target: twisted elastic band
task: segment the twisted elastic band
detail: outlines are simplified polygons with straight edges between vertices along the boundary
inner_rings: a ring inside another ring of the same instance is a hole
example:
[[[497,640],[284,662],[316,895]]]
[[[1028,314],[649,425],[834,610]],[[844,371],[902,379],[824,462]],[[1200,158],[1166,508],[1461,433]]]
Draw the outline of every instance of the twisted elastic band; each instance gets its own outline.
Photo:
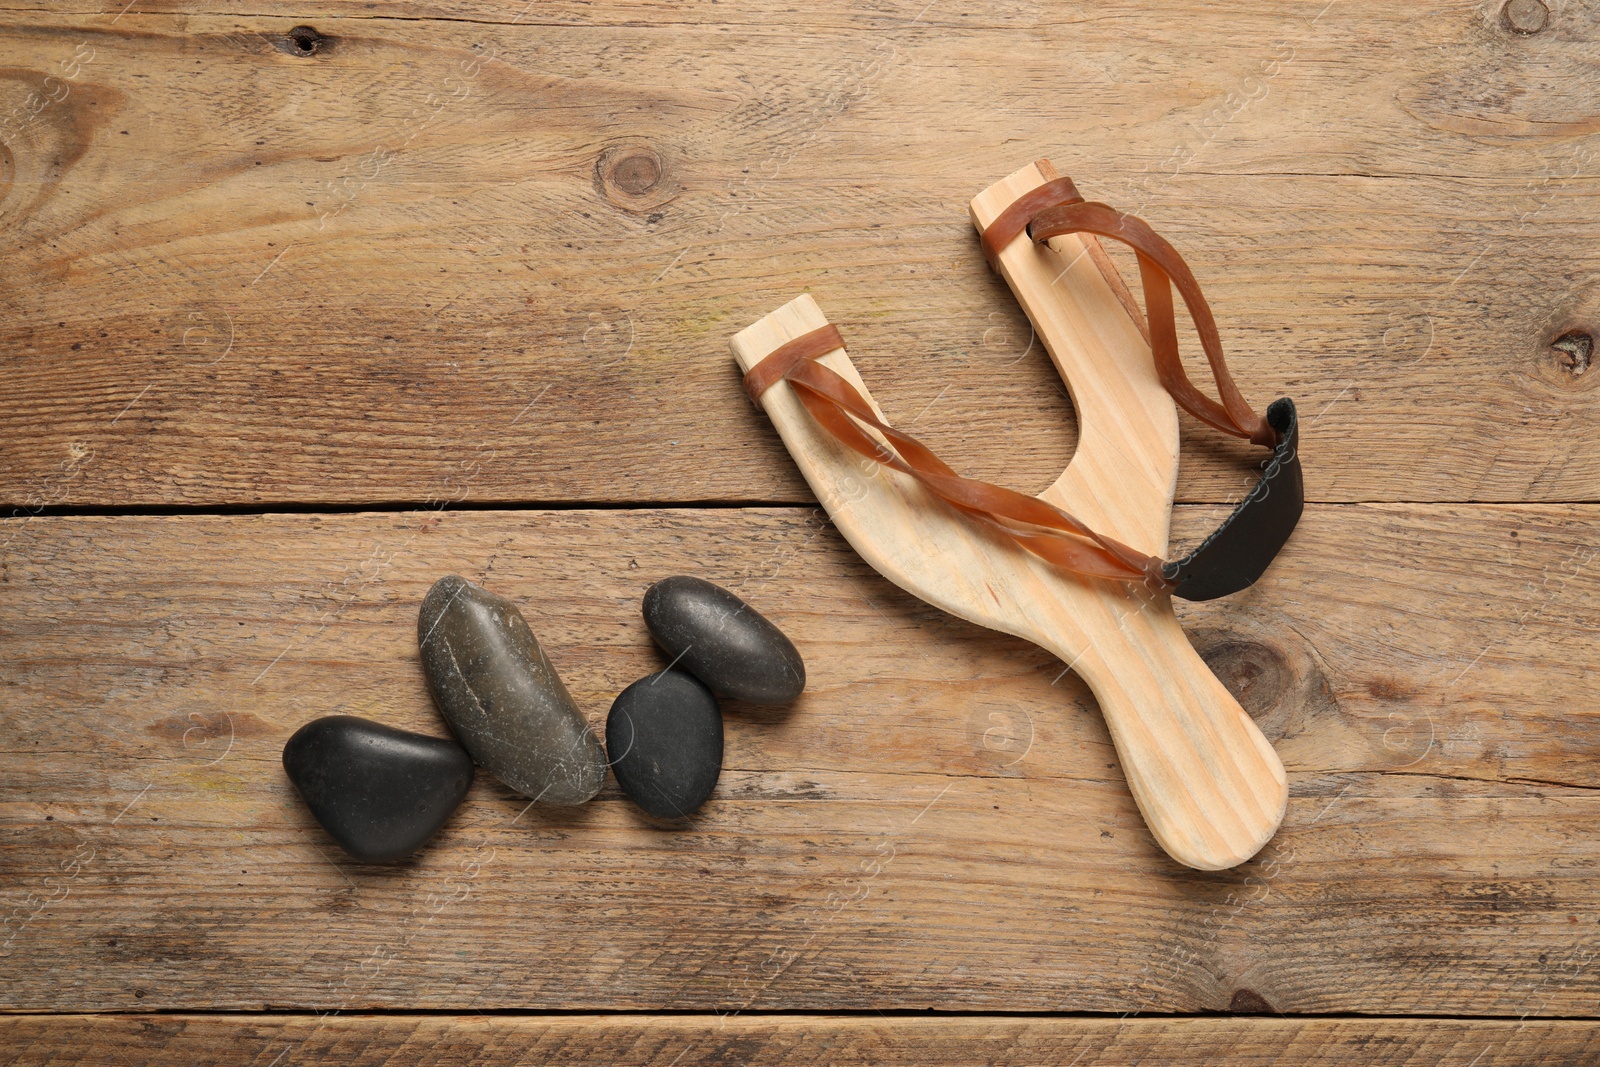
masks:
[[[1025,228],[1036,244],[1064,234],[1086,232],[1120,241],[1135,249],[1139,265],[1151,348],[1160,381],[1179,406],[1207,425],[1272,449],[1279,436],[1267,420],[1252,409],[1239,392],[1226,365],[1215,320],[1195,278],[1180,254],[1143,220],[1100,203],[1075,197],[1070,200],[1059,200],[1035,213]],[[1222,399],[1221,405],[1199,392],[1190,381],[1180,360],[1171,288],[1176,284],[1195,326]]]
[[[1175,583],[1163,575],[1164,562],[1096,532],[1069,513],[1035,497],[957,474],[916,438],[878,419],[870,404],[848,380],[814,360],[844,347],[843,337],[832,323],[786,342],[749,370],[745,377],[745,390],[756,402],[776,381],[787,381],[812,416],[826,432],[862,456],[914,478],[929,491],[983,525],[995,529],[1040,558],[1078,574],[1118,580],[1144,580],[1165,591]],[[861,429],[863,425],[877,431],[889,442],[887,446]]]
[[[784,343],[748,371],[743,384],[754,402],[779,380],[788,382],[811,415],[826,432],[862,456],[907,475],[981,525],[997,530],[1038,557],[1080,575],[1128,581],[1139,580],[1167,592],[1192,579],[1184,574],[1196,554],[1171,565],[1096,532],[1069,513],[1035,497],[959,475],[917,439],[882,422],[852,383],[815,360],[846,346],[837,328],[830,324]],[[1084,201],[1069,177],[1053,177],[1010,204],[982,234],[983,253],[997,270],[1000,252],[1025,231],[1036,244],[1069,233],[1086,233],[1116,239],[1133,247],[1139,261],[1147,322],[1142,319],[1124,288],[1118,295],[1149,340],[1160,381],[1178,405],[1209,426],[1279,451],[1292,444],[1293,409],[1290,403],[1276,425],[1254,412],[1238,391],[1227,368],[1214,318],[1196,280],[1179,253],[1144,222],[1101,203]],[[1220,404],[1199,392],[1188,379],[1179,356],[1171,288],[1177,286],[1198,333],[1222,399]],[[1259,563],[1266,566],[1299,515],[1297,493],[1293,515]],[[1227,529],[1266,493],[1259,488],[1221,528]],[[1105,256],[1091,236],[1086,242],[1097,261]],[[862,426],[878,431],[884,441],[869,435]],[[1046,162],[1040,161],[1047,177],[1055,172]],[[1298,464],[1292,470],[1298,486]]]

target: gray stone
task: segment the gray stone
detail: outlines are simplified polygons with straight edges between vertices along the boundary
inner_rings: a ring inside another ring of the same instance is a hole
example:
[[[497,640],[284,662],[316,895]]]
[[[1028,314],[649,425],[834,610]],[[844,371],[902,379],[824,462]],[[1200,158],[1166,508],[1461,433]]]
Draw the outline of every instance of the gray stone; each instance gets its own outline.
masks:
[[[603,750],[515,605],[453,574],[436,582],[423,602],[417,625],[422,663],[438,709],[474,760],[499,781],[533,800],[556,804],[579,805],[594,796],[604,784],[607,764]]]
[[[648,630],[675,666],[694,675],[718,695],[757,704],[783,704],[798,698],[806,683],[805,665],[797,649],[781,630],[730,591],[702,579],[688,576],[673,576],[656,583],[644,594],[643,613]]]

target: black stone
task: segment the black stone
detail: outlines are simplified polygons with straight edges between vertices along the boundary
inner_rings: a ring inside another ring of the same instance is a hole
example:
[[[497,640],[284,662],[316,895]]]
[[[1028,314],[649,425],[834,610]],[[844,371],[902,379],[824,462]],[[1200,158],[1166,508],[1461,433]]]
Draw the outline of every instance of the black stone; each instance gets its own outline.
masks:
[[[691,814],[708,799],[720,775],[723,752],[723,723],[714,695],[694,677],[673,668],[648,676],[630,685],[614,701],[607,721],[606,740],[616,778],[626,793],[645,811],[661,818],[675,818]]]
[[[453,741],[408,732],[353,716],[338,715],[319,718],[300,728],[285,745],[282,758],[286,772],[321,825],[351,855],[360,860],[385,861],[403,858],[419,848],[441,828],[465,797],[475,773],[468,753]]]
[[[458,739],[486,771],[524,796],[546,803],[569,805],[585,803],[603,786],[607,770],[604,751],[515,604],[455,575],[436,581],[419,612],[418,631],[423,666],[436,703]]]
[[[758,704],[783,704],[796,699],[803,691],[806,680],[804,661],[791,641],[772,623],[731,592],[712,583],[690,576],[673,576],[656,583],[644,594],[643,618],[655,641],[672,660],[672,665],[690,672],[721,696]]]

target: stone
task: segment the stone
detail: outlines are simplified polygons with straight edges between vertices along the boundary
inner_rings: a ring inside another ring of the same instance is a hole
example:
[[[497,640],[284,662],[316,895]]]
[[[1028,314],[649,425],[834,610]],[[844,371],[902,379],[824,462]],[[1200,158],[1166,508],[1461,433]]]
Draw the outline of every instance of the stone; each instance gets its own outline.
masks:
[[[592,798],[604,784],[607,764],[603,749],[518,609],[510,602],[453,574],[436,581],[423,602],[417,625],[423,667],[437,707],[459,740],[480,766],[501,782],[530,799],[551,804],[578,805]]]
[[[346,852],[362,861],[389,861],[404,858],[422,846],[441,828],[465,797],[475,775],[469,754],[454,741],[412,733],[353,716],[337,715],[319,718],[300,728],[286,743],[282,755],[284,769],[317,820]]]
[[[677,669],[668,669],[635,681],[616,698],[609,713],[606,731],[607,749],[612,755],[612,768],[622,788],[645,812],[663,818],[677,818],[693,813],[708,799],[720,775],[723,753],[723,722],[713,693],[694,677]]]
[[[797,649],[781,630],[730,591],[699,578],[676,575],[655,583],[645,594],[642,612],[651,635],[677,668],[690,672],[720,696],[758,704],[784,704],[796,699],[806,683],[805,665]]]

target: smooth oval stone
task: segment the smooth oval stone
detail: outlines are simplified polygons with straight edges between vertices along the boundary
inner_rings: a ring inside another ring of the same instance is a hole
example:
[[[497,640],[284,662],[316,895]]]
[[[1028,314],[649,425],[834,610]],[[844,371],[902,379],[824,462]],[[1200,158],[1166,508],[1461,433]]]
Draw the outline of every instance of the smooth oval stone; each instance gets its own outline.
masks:
[[[606,731],[608,751],[613,754],[612,768],[623,790],[645,811],[661,818],[677,818],[694,812],[707,800],[720,775],[723,752],[723,723],[714,695],[700,681],[683,672],[670,668],[634,682],[615,699],[609,714]]]
[[[360,860],[385,861],[403,858],[420,847],[439,830],[465,797],[475,774],[469,754],[454,741],[412,733],[353,716],[337,715],[317,719],[300,728],[286,743],[282,758],[286,773],[318,821],[346,852]]]
[[[804,661],[791,641],[773,624],[730,591],[699,578],[675,575],[654,584],[645,594],[642,613],[653,638],[678,668],[688,671],[721,696],[758,704],[782,704],[793,700],[802,693],[806,680]]]
[[[423,602],[418,625],[422,662],[432,694],[445,720],[477,763],[504,784],[535,801],[576,806],[592,798],[605,782],[606,754],[516,606],[453,574],[436,582]]]

